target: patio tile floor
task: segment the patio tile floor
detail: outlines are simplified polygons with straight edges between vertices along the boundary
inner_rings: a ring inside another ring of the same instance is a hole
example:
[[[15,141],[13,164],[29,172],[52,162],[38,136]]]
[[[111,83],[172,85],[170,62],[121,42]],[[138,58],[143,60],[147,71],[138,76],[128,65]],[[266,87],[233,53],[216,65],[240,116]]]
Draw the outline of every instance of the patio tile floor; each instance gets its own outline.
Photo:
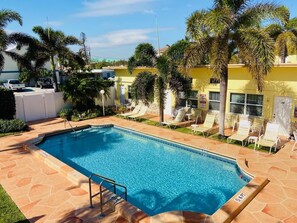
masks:
[[[40,160],[28,152],[24,151],[21,147],[27,140],[35,138],[40,134],[57,130],[65,129],[63,119],[52,119],[41,122],[34,122],[30,124],[31,131],[15,136],[9,136],[0,138],[0,183],[25,215],[32,222],[129,222],[118,214],[112,212],[103,218],[98,218],[98,208],[90,209],[88,193],[65,178],[65,176],[49,167]],[[211,151],[235,158],[238,160],[244,159],[248,166],[246,170],[255,175],[268,178],[270,182],[247,206],[233,221],[233,223],[256,222],[297,222],[297,151],[291,151],[293,142],[288,143],[277,153],[271,155],[241,147],[207,139],[203,137],[176,132],[173,134],[172,130],[147,125],[114,117],[100,118],[75,123],[71,123],[73,126],[91,124],[105,124],[109,123],[143,132],[149,134],[190,145],[195,147],[206,148]],[[167,215],[175,222],[183,222],[183,218]],[[166,215],[163,215],[158,218],[151,222],[157,222],[166,221]],[[142,222],[148,222],[144,220]]]

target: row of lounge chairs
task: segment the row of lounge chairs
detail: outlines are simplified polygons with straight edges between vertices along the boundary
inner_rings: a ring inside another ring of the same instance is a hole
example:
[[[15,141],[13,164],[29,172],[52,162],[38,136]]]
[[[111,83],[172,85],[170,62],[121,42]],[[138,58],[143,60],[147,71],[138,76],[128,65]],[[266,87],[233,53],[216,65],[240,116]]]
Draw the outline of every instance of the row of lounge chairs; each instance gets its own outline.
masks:
[[[256,136],[257,140],[255,143],[254,150],[261,145],[261,146],[270,148],[269,152],[269,154],[274,146],[275,150],[276,150],[279,139],[278,134],[279,136],[279,128],[280,128],[279,124],[275,123],[267,123],[265,132],[264,134],[259,136],[259,138],[257,137]],[[227,138],[227,142],[230,143],[233,141],[239,141],[243,144],[241,145],[244,146],[250,136],[251,126],[251,122],[248,120],[241,120],[239,123],[237,132]],[[201,132],[204,136],[204,134],[209,132],[213,127],[215,118],[215,114],[207,114],[207,115],[203,124],[201,125],[191,125],[193,133],[194,132]],[[297,138],[297,134],[296,132],[296,136]],[[292,151],[294,148],[293,146]]]
[[[240,141],[244,147],[250,137],[250,131],[259,131],[259,137],[253,137],[256,139],[255,143],[254,150],[261,145],[261,146],[265,147],[269,147],[270,154],[273,147],[276,149],[278,144],[279,139],[278,135],[280,126],[276,123],[267,123],[265,132],[262,136],[260,134],[264,128],[264,122],[260,118],[255,118],[252,126],[251,121],[247,119],[241,119],[238,123],[238,121],[234,122],[233,129],[234,132],[234,125],[238,126],[237,127],[237,131],[229,137],[227,138],[227,142],[230,143],[233,141]],[[215,121],[215,114],[208,113],[203,124],[199,125],[197,124],[198,118],[201,118],[201,112],[198,110],[191,110],[192,115],[196,119],[196,123],[191,125],[193,133],[199,132],[204,135],[209,133],[213,128]],[[141,104],[139,104],[130,112],[119,115],[125,118],[135,119],[134,120],[145,117],[148,109],[148,106]],[[167,127],[175,126],[180,123],[184,120],[186,115],[189,111],[189,108],[185,107],[178,110],[178,112],[174,120],[168,120],[161,123],[164,125],[169,126]],[[293,150],[297,142],[296,140],[292,149]],[[295,138],[297,140],[297,132]]]
[[[148,109],[148,106],[140,104],[136,105],[132,111],[127,113],[121,114],[118,115],[121,116],[125,118],[130,118],[135,120],[141,118],[145,116]]]

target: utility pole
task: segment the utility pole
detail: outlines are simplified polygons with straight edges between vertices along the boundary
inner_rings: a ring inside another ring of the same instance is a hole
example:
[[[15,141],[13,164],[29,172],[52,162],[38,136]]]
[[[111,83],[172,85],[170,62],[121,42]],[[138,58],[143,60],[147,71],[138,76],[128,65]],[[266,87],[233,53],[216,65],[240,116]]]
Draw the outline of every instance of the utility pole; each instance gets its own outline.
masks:
[[[90,57],[89,59],[90,54],[90,50],[87,49],[86,44],[86,40],[87,38],[85,33],[83,32],[81,32],[80,36],[82,43],[84,56],[85,56],[86,63],[89,64],[90,60],[89,62]],[[89,52],[89,53],[87,52],[88,50]]]
[[[158,56],[160,56],[160,42],[159,33],[159,29],[157,15],[155,14],[156,28],[157,40],[158,52]]]

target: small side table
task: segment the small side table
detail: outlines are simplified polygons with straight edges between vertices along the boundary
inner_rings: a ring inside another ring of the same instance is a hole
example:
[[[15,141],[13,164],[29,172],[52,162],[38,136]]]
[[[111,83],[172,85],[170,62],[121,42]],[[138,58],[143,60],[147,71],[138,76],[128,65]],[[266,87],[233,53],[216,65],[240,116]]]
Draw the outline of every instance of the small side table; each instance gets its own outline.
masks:
[[[186,114],[188,122],[189,120],[190,122],[192,115],[193,114]]]
[[[258,137],[256,136],[250,136],[248,139],[248,145],[250,143],[254,143],[254,150],[255,152],[257,141],[258,143]]]
[[[258,141],[258,137],[256,136],[249,136],[248,141],[248,143],[256,143]]]

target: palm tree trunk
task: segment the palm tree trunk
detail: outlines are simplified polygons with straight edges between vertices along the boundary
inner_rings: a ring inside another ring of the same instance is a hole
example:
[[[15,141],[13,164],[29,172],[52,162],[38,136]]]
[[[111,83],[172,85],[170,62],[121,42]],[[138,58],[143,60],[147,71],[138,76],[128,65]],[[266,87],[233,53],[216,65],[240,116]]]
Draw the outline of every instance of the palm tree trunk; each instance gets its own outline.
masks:
[[[163,121],[164,123],[164,102],[161,100],[160,99],[159,106],[159,119],[160,125]]]
[[[281,63],[286,63],[286,57],[288,56],[287,47],[284,47],[280,56],[281,58]]]
[[[226,65],[223,70],[220,76],[220,103],[219,120],[219,134],[221,137],[224,136],[224,127],[225,119],[226,101],[227,97],[228,81],[228,65]]]
[[[59,91],[58,86],[58,84],[56,74],[55,67],[54,56],[50,56],[52,70],[53,74],[52,72],[53,78],[53,79],[55,86],[55,92],[58,92]]]

